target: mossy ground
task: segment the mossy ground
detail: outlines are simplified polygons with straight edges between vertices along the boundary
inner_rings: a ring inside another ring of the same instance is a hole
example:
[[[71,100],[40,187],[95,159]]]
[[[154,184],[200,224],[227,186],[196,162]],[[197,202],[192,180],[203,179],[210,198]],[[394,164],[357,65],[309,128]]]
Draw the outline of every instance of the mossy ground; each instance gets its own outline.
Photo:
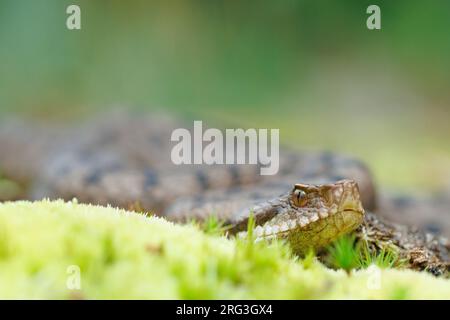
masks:
[[[142,215],[112,208],[84,205],[76,202],[51,201],[31,202],[13,202],[0,204],[0,298],[87,299],[121,298],[170,299],[242,299],[257,298],[282,299],[385,298],[389,299],[420,298],[450,298],[450,280],[436,278],[427,274],[403,270],[371,268],[347,273],[342,270],[332,270],[319,263],[312,255],[302,260],[292,256],[287,246],[279,242],[255,244],[244,240],[230,240],[212,233],[206,233],[194,225],[176,225],[160,218]],[[72,287],[80,279],[80,289]]]

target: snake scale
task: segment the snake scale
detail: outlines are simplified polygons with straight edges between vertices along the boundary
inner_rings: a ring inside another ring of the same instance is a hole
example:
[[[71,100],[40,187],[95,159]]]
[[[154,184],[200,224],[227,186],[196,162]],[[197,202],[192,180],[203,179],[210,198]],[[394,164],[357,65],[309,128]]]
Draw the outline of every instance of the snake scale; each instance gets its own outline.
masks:
[[[170,141],[171,132],[177,128],[189,126],[170,115],[159,113],[132,115],[128,113],[115,112],[92,119],[83,124],[69,125],[42,124],[15,119],[7,119],[0,123],[0,168],[5,175],[27,187],[23,198],[40,199],[44,197],[70,199],[76,197],[79,201],[104,205],[109,204],[129,209],[148,211],[174,221],[201,220],[213,214],[230,225],[230,233],[244,236],[250,212],[254,215],[256,225],[255,232],[257,239],[286,238],[294,250],[300,254],[310,247],[321,248],[341,235],[355,230],[358,238],[365,239],[375,251],[386,245],[395,246],[411,268],[430,271],[437,275],[448,274],[449,244],[441,235],[427,233],[405,226],[386,221],[375,213],[380,204],[371,174],[363,163],[349,156],[328,152],[301,152],[284,149],[280,150],[280,171],[275,176],[260,176],[258,165],[173,165],[170,159],[170,152],[173,145]],[[391,201],[391,211],[405,209]]]

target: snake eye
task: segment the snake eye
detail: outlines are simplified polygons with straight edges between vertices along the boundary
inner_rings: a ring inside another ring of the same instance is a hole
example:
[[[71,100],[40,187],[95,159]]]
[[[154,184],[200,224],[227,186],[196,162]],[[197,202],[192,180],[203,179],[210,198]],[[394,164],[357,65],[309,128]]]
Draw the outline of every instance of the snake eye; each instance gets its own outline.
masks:
[[[306,194],[303,190],[295,189],[293,195],[293,199],[292,199],[295,205],[300,207],[304,205],[305,205],[307,199],[306,198]]]

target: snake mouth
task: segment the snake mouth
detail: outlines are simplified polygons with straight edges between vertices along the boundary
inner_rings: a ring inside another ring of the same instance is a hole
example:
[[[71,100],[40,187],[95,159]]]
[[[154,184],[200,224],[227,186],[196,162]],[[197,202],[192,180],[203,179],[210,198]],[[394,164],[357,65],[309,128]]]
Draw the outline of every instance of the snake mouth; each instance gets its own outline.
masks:
[[[341,211],[344,216],[347,217],[353,217],[358,220],[363,218],[365,214],[364,210],[362,210],[355,208],[349,209],[351,208],[346,208]]]
[[[362,215],[364,215],[365,212],[359,199],[351,195],[346,198],[345,199],[339,207],[341,212],[353,212],[358,213]]]
[[[342,212],[355,212],[360,214],[364,214],[364,210],[354,209],[355,208],[351,209],[343,209]]]

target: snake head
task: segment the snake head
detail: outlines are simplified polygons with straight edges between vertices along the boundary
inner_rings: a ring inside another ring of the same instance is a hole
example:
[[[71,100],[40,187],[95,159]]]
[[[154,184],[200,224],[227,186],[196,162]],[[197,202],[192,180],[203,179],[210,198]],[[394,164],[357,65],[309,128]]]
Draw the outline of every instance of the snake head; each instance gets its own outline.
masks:
[[[364,210],[361,202],[359,190],[357,183],[352,180],[345,179],[332,183],[320,185],[300,184],[295,185],[291,193],[290,202],[291,206],[301,212],[312,213],[316,212],[319,218],[326,218],[339,212],[355,212],[364,216]]]
[[[295,252],[301,253],[310,248],[320,248],[344,234],[356,229],[363,222],[364,212],[357,183],[352,180],[341,180],[333,183],[319,185],[301,184],[296,184],[279,205],[275,206],[276,210],[262,219],[255,229],[257,240],[276,238],[287,238]]]

